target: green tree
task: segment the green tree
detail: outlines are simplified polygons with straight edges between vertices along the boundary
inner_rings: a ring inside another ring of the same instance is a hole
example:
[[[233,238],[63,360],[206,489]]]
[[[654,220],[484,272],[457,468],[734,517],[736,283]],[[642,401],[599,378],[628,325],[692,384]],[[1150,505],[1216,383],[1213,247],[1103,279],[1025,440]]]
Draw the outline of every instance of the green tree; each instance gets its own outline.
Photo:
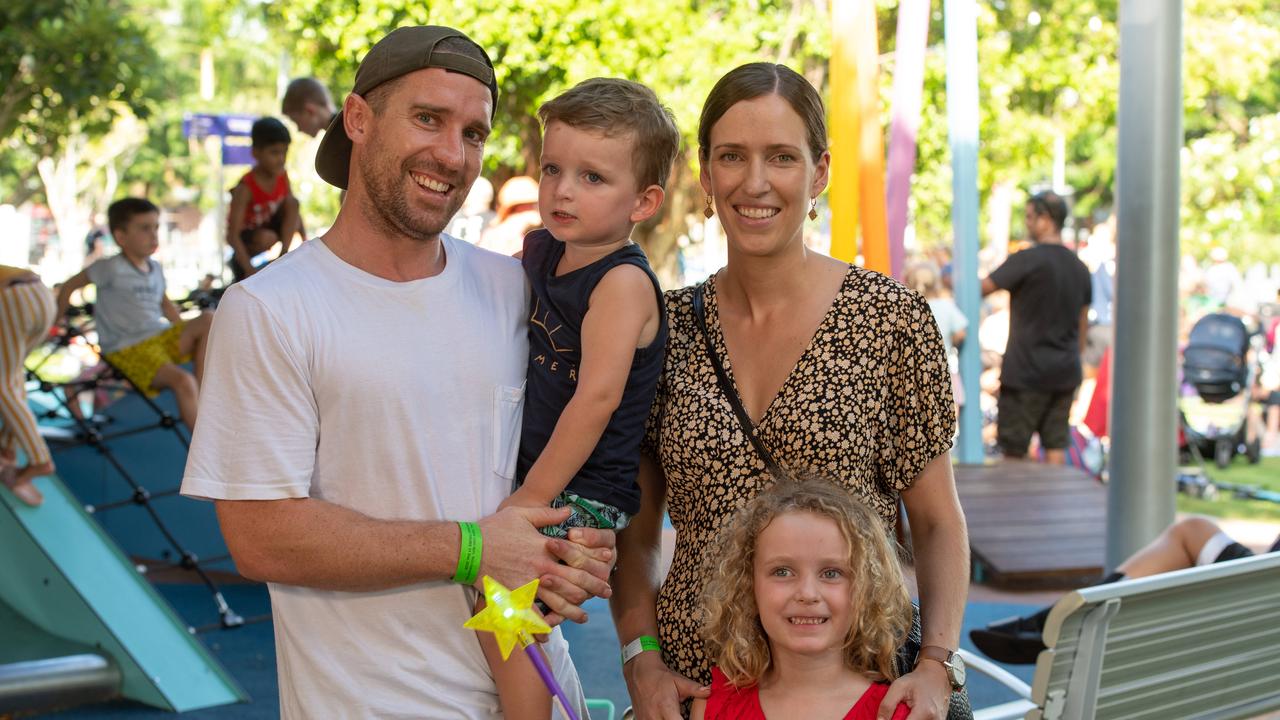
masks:
[[[111,181],[118,156],[127,155],[133,142],[129,136],[138,132],[137,119],[145,119],[165,74],[144,23],[130,10],[110,0],[12,0],[0,7],[0,200],[17,203],[42,192],[51,209],[62,237],[82,237],[88,225],[87,193]],[[117,119],[125,116],[136,119],[118,127]]]

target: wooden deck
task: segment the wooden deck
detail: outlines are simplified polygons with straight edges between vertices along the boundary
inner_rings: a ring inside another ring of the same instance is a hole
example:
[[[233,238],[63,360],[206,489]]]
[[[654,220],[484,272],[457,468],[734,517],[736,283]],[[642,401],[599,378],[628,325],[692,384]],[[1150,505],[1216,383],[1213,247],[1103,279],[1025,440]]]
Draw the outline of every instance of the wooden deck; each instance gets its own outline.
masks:
[[[1004,462],[988,465],[960,465],[955,468],[957,489],[967,520],[975,581],[1009,589],[1054,588],[1074,588],[1100,580],[1105,562],[1107,488],[1077,468],[1025,462]]]

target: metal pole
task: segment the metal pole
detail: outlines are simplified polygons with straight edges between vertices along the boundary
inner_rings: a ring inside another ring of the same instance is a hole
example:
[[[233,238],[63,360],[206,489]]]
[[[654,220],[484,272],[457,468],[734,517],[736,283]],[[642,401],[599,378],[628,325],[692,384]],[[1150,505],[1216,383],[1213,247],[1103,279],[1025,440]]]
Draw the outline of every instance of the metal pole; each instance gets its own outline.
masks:
[[[1183,143],[1181,71],[1182,39],[1182,0],[1122,0],[1119,9],[1120,39],[1120,74],[1118,119],[1117,220],[1117,285],[1110,425],[1112,444],[1109,482],[1107,564],[1111,569],[1149,542],[1173,521],[1176,462],[1176,356],[1179,249],[1179,158]]]
[[[982,423],[979,396],[980,357],[978,339],[981,300],[978,272],[978,153],[979,131],[977,26],[977,9],[974,0],[944,0],[944,23],[947,73],[946,84],[948,123],[953,169],[952,219],[954,238],[953,273],[957,303],[969,321],[968,338],[960,350],[960,374],[967,398],[961,412],[959,437],[956,446],[957,459],[963,464],[980,464],[983,460],[981,433]]]

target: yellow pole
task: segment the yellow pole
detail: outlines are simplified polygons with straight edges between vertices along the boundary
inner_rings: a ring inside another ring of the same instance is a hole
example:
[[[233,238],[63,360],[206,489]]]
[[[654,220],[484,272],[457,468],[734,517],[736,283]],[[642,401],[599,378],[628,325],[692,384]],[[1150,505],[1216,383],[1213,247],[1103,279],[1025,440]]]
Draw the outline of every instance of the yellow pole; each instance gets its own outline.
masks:
[[[863,264],[870,269],[887,274],[892,272],[888,238],[885,199],[885,168],[878,82],[878,43],[874,0],[833,0],[833,39],[831,65],[831,125],[833,157],[830,202],[832,209],[832,256],[848,261],[855,260],[858,234],[861,229]]]
[[[854,53],[856,25],[856,6],[868,0],[832,0],[832,49],[830,63],[829,131],[831,136],[832,165],[828,196],[831,213],[831,256],[847,262],[854,262],[857,252],[859,185],[860,119],[856,83],[857,73]]]

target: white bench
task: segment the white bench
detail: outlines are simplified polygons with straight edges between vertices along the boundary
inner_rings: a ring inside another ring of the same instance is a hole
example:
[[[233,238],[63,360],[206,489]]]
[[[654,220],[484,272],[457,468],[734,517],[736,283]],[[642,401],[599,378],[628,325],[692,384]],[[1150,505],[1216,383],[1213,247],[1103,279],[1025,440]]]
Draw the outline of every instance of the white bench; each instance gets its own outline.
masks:
[[[1063,597],[1048,614],[1043,638],[1047,649],[1040,654],[1030,687],[988,660],[964,652],[966,664],[1014,690],[1022,699],[976,711],[975,720],[1119,720],[1167,720],[1179,718],[1252,718],[1280,708],[1280,552],[1078,590]]]

